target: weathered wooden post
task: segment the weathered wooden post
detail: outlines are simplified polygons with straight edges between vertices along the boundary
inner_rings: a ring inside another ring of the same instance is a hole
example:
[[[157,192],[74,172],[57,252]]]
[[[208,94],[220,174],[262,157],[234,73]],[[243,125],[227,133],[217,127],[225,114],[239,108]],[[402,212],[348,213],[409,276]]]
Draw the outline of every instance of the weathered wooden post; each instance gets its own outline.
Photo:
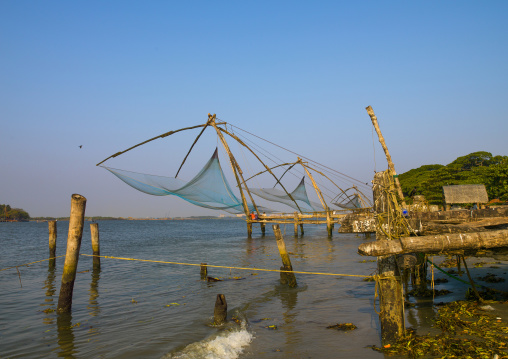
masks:
[[[383,343],[388,343],[397,339],[404,335],[404,317],[403,294],[401,281],[397,266],[395,255],[378,256],[378,281],[377,286],[379,291],[380,303],[380,311],[379,316],[381,328],[381,335]],[[376,173],[373,182],[373,189],[374,209],[376,213],[376,241],[388,239],[385,233],[390,231],[387,214],[392,216],[389,200],[389,194],[391,174],[389,170]]]
[[[247,232],[248,238],[252,238],[252,222],[249,220],[247,220]]]
[[[49,260],[49,264],[54,267],[55,265],[56,250],[57,232],[56,220],[52,220],[54,221],[48,221],[49,243],[49,258],[54,258]]]
[[[201,263],[200,270],[200,276],[201,280],[206,280],[207,278],[207,263]]]
[[[59,299],[57,309],[59,313],[70,312],[72,304],[72,297],[74,284],[76,273],[83,230],[85,209],[86,205],[86,198],[78,194],[72,194],[71,207],[66,255],[63,271]]]
[[[275,236],[280,255],[282,259],[283,265],[280,270],[289,271],[291,272],[281,272],[280,275],[281,279],[281,283],[285,284],[287,283],[289,287],[296,287],[297,285],[296,279],[294,273],[292,273],[293,270],[289,256],[287,252],[285,244],[278,224],[272,226]]]
[[[330,239],[332,236],[334,226],[332,221],[331,220],[329,213],[329,211],[327,211],[327,234]]]
[[[298,212],[294,212],[294,236],[297,237],[298,237],[298,229],[299,219]]]
[[[93,268],[96,269],[100,269],[100,249],[99,230],[98,223],[91,223],[90,225],[91,237],[92,249],[94,257],[93,258]]]
[[[260,224],[262,235],[263,236],[265,236],[266,230],[266,224],[263,222],[260,223]]]
[[[220,325],[226,322],[227,314],[227,304],[225,296],[222,294],[218,294],[216,300],[214,311],[214,322],[216,325]]]

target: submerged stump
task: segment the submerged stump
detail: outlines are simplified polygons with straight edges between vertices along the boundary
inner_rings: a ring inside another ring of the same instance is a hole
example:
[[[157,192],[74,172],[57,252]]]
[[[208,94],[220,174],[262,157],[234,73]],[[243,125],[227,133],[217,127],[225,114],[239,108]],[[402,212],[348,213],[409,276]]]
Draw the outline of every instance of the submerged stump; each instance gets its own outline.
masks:
[[[216,299],[214,311],[214,322],[216,325],[220,325],[226,322],[227,316],[227,304],[225,296],[222,294],[218,294]]]

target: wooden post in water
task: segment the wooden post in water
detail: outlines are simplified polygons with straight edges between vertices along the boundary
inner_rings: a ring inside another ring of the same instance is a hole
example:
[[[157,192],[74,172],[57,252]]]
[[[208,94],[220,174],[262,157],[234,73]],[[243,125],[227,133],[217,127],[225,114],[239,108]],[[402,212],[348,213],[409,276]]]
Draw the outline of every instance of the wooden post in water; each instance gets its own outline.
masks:
[[[284,240],[281,233],[280,228],[278,224],[272,226],[275,236],[280,255],[282,259],[283,265],[280,270],[288,271],[292,272],[280,272],[281,282],[283,284],[287,283],[289,287],[296,287],[297,285],[296,279],[294,273],[292,273],[293,270],[289,256],[287,252]]]
[[[90,225],[91,237],[92,248],[94,257],[93,258],[93,268],[96,269],[100,269],[100,249],[99,230],[98,223],[91,223]]]
[[[222,294],[218,294],[216,300],[214,311],[214,322],[216,325],[220,325],[226,322],[227,316],[227,304],[225,296]]]
[[[327,211],[327,234],[330,239],[332,236],[334,226],[332,221],[331,220],[329,213],[329,211]]]
[[[298,229],[299,219],[298,212],[294,212],[294,236],[297,237],[298,237]]]
[[[394,255],[378,257],[378,286],[380,301],[380,311],[379,316],[381,328],[381,335],[383,344],[388,344],[396,340],[404,335],[404,318],[403,295],[401,279],[397,267],[396,258]],[[389,231],[387,220],[388,216],[380,216],[391,212],[388,195],[391,173],[388,171],[376,173],[373,182],[373,189],[374,209],[376,213],[376,239],[379,240],[387,239],[382,228]]]
[[[253,227],[252,223],[248,218],[247,220],[247,232],[248,238],[252,238],[252,227]]]
[[[304,234],[304,230],[303,223],[300,223],[300,233],[302,237]]]
[[[86,205],[86,198],[78,194],[73,194],[71,201],[71,210],[70,215],[66,254],[62,277],[59,299],[57,309],[59,313],[67,312],[71,312],[73,290],[76,273],[83,230],[85,209]]]
[[[207,278],[207,263],[201,263],[200,272],[200,276],[201,280],[206,280]]]
[[[49,243],[49,258],[54,258],[49,261],[50,265],[54,267],[55,263],[56,252],[57,230],[57,224],[55,220],[51,221],[48,221]]]
[[[260,224],[262,235],[263,236],[265,236],[266,230],[266,224],[263,222],[260,223]]]

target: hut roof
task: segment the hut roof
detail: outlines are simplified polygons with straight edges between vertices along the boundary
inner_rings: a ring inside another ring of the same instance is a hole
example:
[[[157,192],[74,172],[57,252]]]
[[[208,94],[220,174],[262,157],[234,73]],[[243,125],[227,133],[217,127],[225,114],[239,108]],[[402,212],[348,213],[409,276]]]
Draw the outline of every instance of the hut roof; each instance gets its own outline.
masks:
[[[443,191],[446,204],[471,203],[485,203],[489,202],[487,193],[484,184],[475,184],[473,185],[457,185],[443,186]]]

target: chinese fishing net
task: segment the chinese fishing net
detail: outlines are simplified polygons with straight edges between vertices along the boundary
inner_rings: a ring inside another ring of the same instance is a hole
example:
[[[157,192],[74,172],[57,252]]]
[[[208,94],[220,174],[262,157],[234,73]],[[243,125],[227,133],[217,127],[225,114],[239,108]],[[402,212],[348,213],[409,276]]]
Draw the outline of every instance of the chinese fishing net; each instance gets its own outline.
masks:
[[[191,180],[187,182],[177,178],[152,175],[133,172],[102,166],[123,181],[132,187],[140,191],[151,195],[160,196],[172,195],[177,196],[195,205],[210,209],[221,210],[234,214],[244,213],[242,202],[233,192],[222,170],[216,149],[214,153],[210,159],[198,174]],[[259,210],[267,212],[273,212],[267,208],[258,206]],[[249,211],[254,211],[254,205],[248,204]]]

